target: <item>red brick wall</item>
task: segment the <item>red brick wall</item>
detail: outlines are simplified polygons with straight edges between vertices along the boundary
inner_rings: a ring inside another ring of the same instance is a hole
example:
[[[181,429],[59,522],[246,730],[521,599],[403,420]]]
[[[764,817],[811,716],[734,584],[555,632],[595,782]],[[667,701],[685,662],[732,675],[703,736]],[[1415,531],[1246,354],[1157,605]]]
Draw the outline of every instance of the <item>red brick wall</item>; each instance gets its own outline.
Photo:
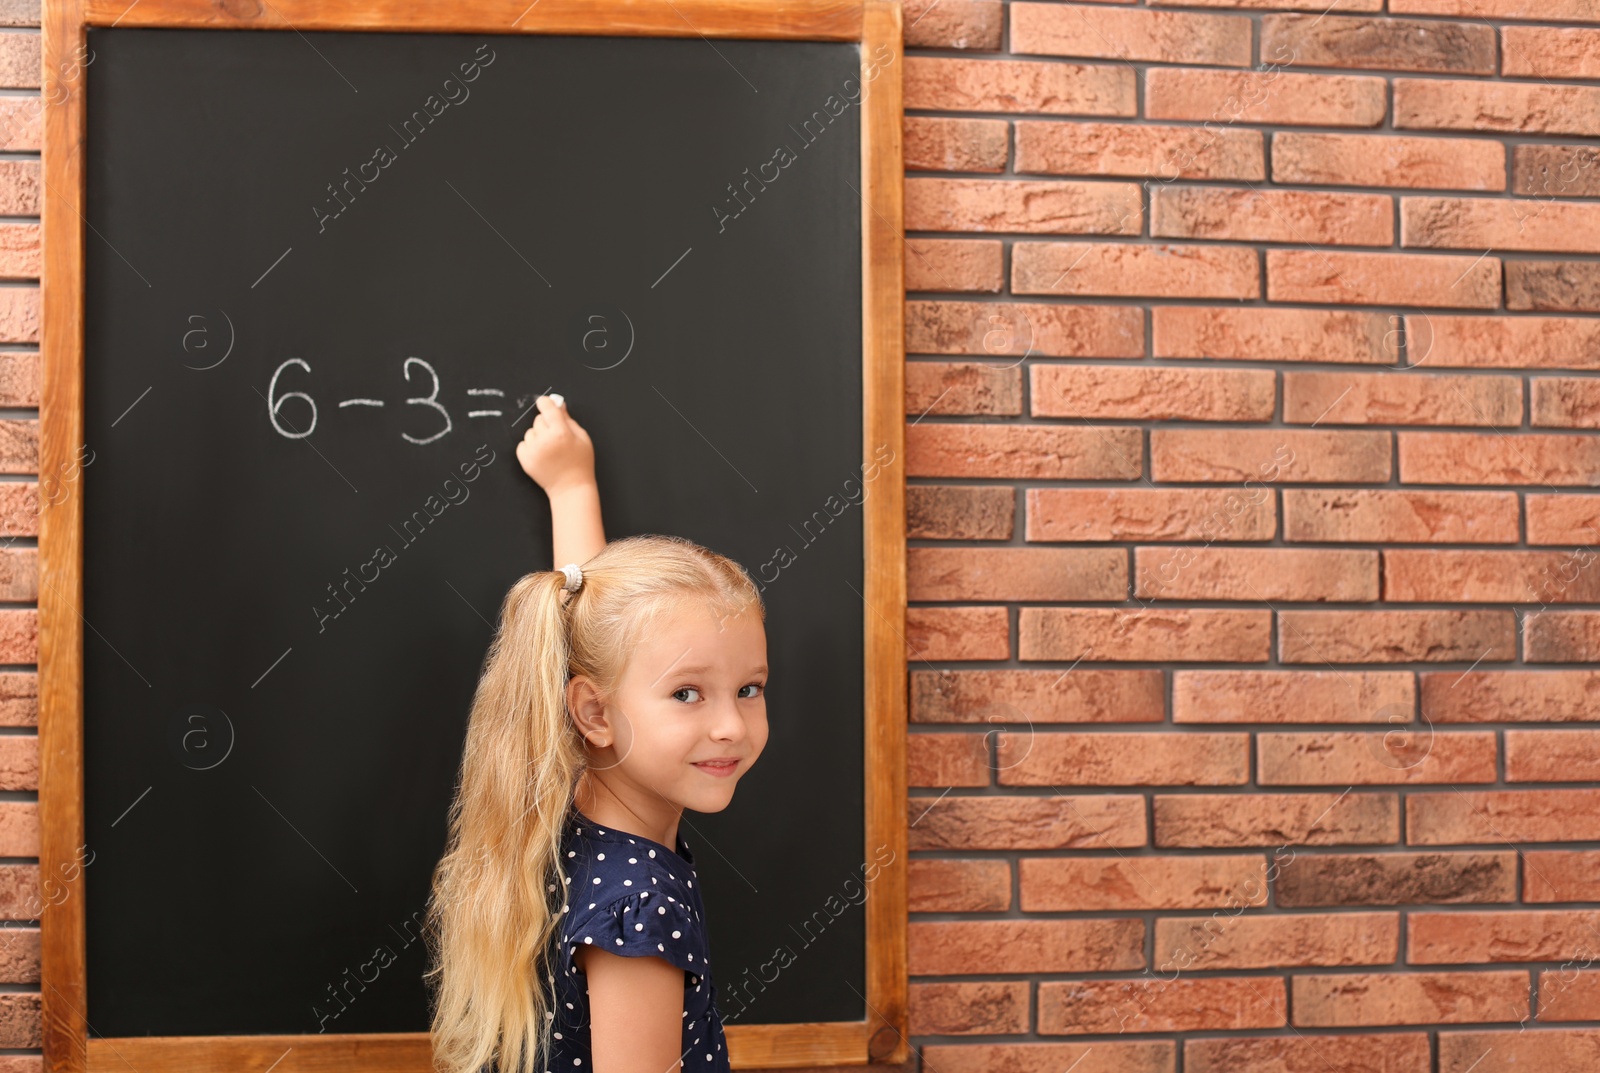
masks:
[[[1600,0],[1149,0],[1145,4],[908,0],[905,76],[910,644],[910,957],[913,1039],[935,1073],[1495,1073],[1600,1071],[1600,576],[1592,548],[1600,534],[1600,142]]]

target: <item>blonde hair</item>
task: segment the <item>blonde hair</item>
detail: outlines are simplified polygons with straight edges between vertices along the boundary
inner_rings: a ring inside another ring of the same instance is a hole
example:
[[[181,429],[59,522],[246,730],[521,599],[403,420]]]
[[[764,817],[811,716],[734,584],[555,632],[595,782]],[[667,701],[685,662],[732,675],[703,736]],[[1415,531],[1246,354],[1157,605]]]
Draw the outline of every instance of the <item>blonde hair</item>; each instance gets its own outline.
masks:
[[[431,956],[425,979],[437,977],[431,1024],[434,1067],[444,1073],[476,1073],[490,1062],[502,1073],[543,1071],[538,1061],[549,1054],[556,995],[553,952],[566,899],[566,874],[560,856],[567,815],[586,754],[565,702],[568,677],[585,674],[604,698],[613,695],[635,643],[664,615],[698,602],[723,621],[751,610],[766,621],[759,590],[739,563],[682,538],[651,534],[618,539],[582,565],[582,588],[567,596],[560,570],[528,573],[513,583],[500,608],[500,619],[472,703],[456,793],[449,812],[447,848],[434,873],[424,929]]]

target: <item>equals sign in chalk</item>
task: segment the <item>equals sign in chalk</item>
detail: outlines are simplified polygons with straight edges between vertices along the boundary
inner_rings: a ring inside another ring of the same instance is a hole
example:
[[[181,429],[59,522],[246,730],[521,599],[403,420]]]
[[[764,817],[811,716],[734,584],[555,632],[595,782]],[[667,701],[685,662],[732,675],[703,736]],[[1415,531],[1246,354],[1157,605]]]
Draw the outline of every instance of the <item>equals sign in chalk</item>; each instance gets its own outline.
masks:
[[[504,390],[489,388],[474,388],[466,390],[469,396],[497,396],[503,398],[505,394]],[[468,418],[491,416],[502,416],[502,411],[498,409],[491,410],[472,410],[468,412]]]

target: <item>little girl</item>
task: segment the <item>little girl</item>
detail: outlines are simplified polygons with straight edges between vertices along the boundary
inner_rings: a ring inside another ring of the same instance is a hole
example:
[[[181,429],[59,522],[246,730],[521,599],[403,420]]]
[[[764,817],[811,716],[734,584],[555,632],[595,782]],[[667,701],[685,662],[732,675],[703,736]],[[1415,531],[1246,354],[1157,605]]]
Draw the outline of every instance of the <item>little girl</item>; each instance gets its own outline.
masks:
[[[551,499],[555,560],[563,569],[525,574],[508,591],[473,701],[445,853],[435,873],[427,915],[432,977],[438,976],[432,1023],[434,1066],[444,1073],[669,1073],[681,1069],[717,1073],[730,1068],[710,967],[704,909],[691,850],[678,831],[682,811],[720,812],[767,742],[765,611],[754,583],[737,563],[679,537],[644,535],[604,543],[590,437],[552,396],[538,398],[539,414],[516,450],[520,464]]]

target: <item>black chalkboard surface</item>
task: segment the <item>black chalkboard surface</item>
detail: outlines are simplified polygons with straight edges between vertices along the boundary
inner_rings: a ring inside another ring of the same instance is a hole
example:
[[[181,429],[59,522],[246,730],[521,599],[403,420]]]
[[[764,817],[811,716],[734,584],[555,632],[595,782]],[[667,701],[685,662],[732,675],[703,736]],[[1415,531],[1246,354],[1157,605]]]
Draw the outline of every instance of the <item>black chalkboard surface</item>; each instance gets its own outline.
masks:
[[[863,1018],[863,823],[861,225],[857,43],[735,40],[93,28],[87,78],[85,428],[97,454],[84,482],[84,733],[88,1019],[93,1037],[427,1030],[420,919],[443,835],[470,699],[504,591],[523,572],[552,568],[548,503],[512,455],[540,391],[558,390],[595,439],[608,536],[674,532],[740,560],[766,588],[770,670],[770,744],[725,813],[682,818],[706,892],[719,989],[731,1025]],[[771,983],[745,984],[781,946],[795,954]]]

